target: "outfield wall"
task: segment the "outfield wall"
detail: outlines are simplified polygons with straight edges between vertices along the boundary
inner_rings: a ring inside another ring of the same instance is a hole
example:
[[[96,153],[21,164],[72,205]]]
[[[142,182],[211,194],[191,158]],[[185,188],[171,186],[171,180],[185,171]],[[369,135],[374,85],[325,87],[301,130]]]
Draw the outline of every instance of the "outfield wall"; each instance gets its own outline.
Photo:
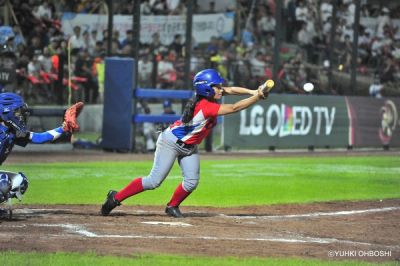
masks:
[[[400,107],[400,98],[377,99],[368,97],[319,96],[307,95],[282,95],[272,94],[267,101],[260,101],[251,107],[236,114],[226,116],[224,120],[224,142],[226,147],[266,149],[273,147],[278,148],[336,147],[380,147],[388,145],[392,147],[400,147],[400,122],[398,114]],[[225,103],[232,103],[238,100],[237,96],[230,96],[225,98]]]

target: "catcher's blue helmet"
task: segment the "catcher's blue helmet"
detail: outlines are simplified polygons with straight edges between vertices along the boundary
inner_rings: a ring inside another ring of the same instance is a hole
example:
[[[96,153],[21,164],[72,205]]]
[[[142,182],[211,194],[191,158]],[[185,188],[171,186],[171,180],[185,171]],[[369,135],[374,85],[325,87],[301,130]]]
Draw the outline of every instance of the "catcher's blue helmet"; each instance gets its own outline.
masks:
[[[213,88],[211,86],[216,85],[224,83],[225,81],[216,70],[212,69],[206,69],[201,71],[196,74],[193,80],[193,84],[196,90],[196,95],[201,95],[206,97],[210,97],[214,96],[215,93]]]
[[[19,132],[26,132],[26,121],[28,114],[28,109],[27,104],[23,101],[22,97],[14,93],[5,92],[7,93],[0,93],[0,120],[6,123],[6,125],[10,126],[14,129]]]

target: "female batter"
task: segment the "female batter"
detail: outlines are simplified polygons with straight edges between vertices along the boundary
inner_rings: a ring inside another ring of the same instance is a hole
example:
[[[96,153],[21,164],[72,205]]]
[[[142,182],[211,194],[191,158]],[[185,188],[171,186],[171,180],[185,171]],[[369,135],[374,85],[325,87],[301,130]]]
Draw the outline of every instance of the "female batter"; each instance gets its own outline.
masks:
[[[231,114],[242,110],[250,106],[259,100],[268,96],[268,92],[261,86],[256,90],[251,90],[239,87],[222,87],[224,80],[215,69],[206,69],[196,74],[194,78],[193,83],[196,93],[194,97],[188,103],[185,107],[182,117],[162,132],[158,138],[155,154],[154,163],[149,175],[145,177],[140,177],[135,179],[119,192],[110,190],[101,209],[101,214],[106,216],[125,199],[146,190],[158,188],[167,176],[177,158],[183,174],[183,182],[179,184],[174,193],[165,210],[166,214],[173,217],[178,218],[183,216],[179,209],[179,205],[189,194],[195,190],[199,182],[199,172],[200,166],[198,149],[197,145],[207,136],[210,131],[217,123],[217,116]],[[250,97],[239,101],[233,104],[220,104],[217,102],[224,94],[233,95],[250,95]]]

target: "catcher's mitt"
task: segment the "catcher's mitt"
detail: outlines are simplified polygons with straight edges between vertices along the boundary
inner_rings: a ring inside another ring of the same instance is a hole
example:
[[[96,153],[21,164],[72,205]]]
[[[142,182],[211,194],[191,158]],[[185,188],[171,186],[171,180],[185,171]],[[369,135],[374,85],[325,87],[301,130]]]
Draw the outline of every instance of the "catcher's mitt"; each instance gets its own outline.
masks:
[[[259,90],[259,94],[262,99],[264,99],[268,97],[270,91],[274,86],[274,81],[272,80],[267,80],[264,84],[260,85],[258,89]]]
[[[69,107],[65,112],[64,116],[64,120],[62,126],[64,132],[69,132],[71,133],[79,131],[79,126],[77,122],[77,118],[81,112],[84,106],[83,102],[79,102]]]

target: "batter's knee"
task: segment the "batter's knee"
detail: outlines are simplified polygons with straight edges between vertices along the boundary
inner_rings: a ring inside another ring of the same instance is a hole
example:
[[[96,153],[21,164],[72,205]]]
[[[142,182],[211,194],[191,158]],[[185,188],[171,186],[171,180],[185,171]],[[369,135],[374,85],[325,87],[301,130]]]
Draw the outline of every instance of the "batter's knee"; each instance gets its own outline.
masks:
[[[184,190],[188,192],[190,192],[194,191],[197,187],[199,183],[199,178],[184,178],[183,185]]]
[[[148,190],[152,190],[157,188],[161,185],[162,181],[162,179],[155,178],[150,176],[148,176],[142,179],[142,181],[143,189]]]

